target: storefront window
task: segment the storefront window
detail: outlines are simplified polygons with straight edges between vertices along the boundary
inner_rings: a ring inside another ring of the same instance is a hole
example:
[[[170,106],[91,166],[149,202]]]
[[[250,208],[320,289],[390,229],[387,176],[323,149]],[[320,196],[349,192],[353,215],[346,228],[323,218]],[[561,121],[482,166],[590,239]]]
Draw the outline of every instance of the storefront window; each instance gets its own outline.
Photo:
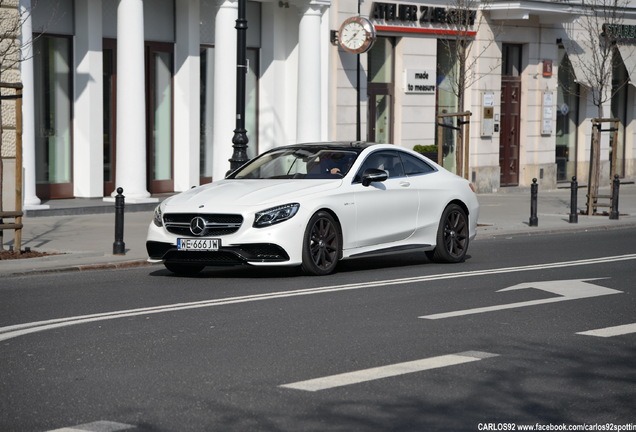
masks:
[[[116,41],[112,39],[104,39],[103,44],[103,133],[104,140],[103,143],[104,147],[103,151],[104,157],[103,165],[104,181],[104,196],[110,195],[115,189],[115,129],[114,108],[116,92],[115,85],[116,70],[115,63],[115,58]]]
[[[571,63],[563,47],[560,47],[558,51],[559,58],[558,79],[557,104],[556,137],[556,149],[557,181],[570,181],[572,177],[576,175],[576,138],[578,111],[578,85],[575,81],[574,71]]]
[[[617,142],[616,149],[611,149],[612,152],[616,151],[615,159],[616,161],[616,166],[611,166],[611,172],[624,178],[625,128],[627,121],[628,89],[628,74],[624,64],[616,49],[614,54],[615,64],[613,70],[613,96],[611,102],[611,117],[619,120],[619,124],[618,131],[611,133],[617,133],[616,142]],[[611,164],[614,160],[614,154],[610,158]],[[613,142],[613,137],[610,142]]]
[[[153,180],[170,180],[172,177],[172,54],[165,52],[152,52],[152,60],[154,67],[154,86],[152,94],[154,98],[153,107],[153,139],[154,143],[153,162]]]
[[[453,48],[457,41],[449,40],[437,40],[437,114],[459,113],[459,99],[453,86],[453,83],[458,75],[458,65],[457,50]],[[454,127],[457,123],[457,117],[444,117],[441,122],[444,126],[437,128],[436,145],[442,145],[442,165],[451,172],[456,172],[456,151],[457,131]]]
[[[382,143],[390,143],[392,140],[392,112],[393,96],[394,40],[391,38],[379,37],[370,51],[368,55],[368,79],[367,88],[369,99],[369,121],[368,140],[373,142]]]
[[[35,90],[36,164],[36,180],[38,185],[46,185],[51,186],[38,191],[39,195],[46,198],[60,198],[72,195],[71,178],[72,143],[71,130],[72,106],[71,65],[71,39],[66,37],[59,37],[42,35],[34,40],[34,50],[37,54],[34,58]]]
[[[201,183],[208,183],[212,181],[213,163],[213,157],[212,145],[213,141],[214,95],[213,89],[214,75],[214,47],[202,47],[200,55],[201,78],[200,89],[200,110],[201,114],[200,119],[200,171]]]
[[[212,181],[213,163],[213,133],[214,111],[214,47],[205,47],[201,48],[200,57],[201,76],[200,93],[201,120],[200,132],[200,171],[201,183],[208,183]],[[248,63],[248,73],[246,77],[246,101],[245,124],[249,141],[247,151],[249,160],[258,154],[258,78],[259,74],[258,67],[259,63],[258,54],[258,49],[248,49],[246,55]],[[231,141],[234,124],[228,130],[228,137]]]
[[[248,66],[248,72],[246,78],[246,100],[245,127],[247,131],[249,141],[247,151],[248,159],[254,158],[258,153],[258,67],[259,63],[258,56],[258,50],[254,49],[248,49],[246,55]]]

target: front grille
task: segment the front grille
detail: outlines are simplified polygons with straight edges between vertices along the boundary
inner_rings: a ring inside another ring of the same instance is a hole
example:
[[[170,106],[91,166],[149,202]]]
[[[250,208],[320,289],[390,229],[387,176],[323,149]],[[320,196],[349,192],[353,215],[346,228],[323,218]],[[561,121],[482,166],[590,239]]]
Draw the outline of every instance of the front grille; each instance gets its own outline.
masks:
[[[164,260],[174,263],[195,264],[202,264],[210,266],[228,266],[244,264],[246,261],[236,254],[232,252],[224,251],[205,252],[203,251],[183,251],[171,250],[166,253]]]
[[[163,215],[163,220],[165,228],[172,234],[183,236],[192,236],[193,234],[190,229],[192,220],[197,217],[204,219],[205,223],[205,228],[198,236],[219,236],[228,235],[236,232],[241,227],[243,220],[242,215],[232,214],[213,214],[191,213],[169,213]]]

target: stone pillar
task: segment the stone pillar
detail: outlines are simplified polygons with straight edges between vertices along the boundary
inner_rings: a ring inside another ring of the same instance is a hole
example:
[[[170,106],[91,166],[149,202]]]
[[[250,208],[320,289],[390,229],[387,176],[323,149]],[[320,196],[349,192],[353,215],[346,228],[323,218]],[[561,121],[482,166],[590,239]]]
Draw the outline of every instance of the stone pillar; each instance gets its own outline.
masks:
[[[75,14],[74,12],[76,37],[74,58],[75,62],[75,84],[76,92],[74,104],[73,173],[74,197],[103,197],[104,138],[103,115],[103,68],[102,45],[102,0],[75,0]]]
[[[229,160],[233,154],[232,140],[236,123],[236,72],[237,32],[235,27],[238,16],[238,4],[236,0],[225,0],[220,4],[215,21],[215,50],[214,73],[214,102],[213,157],[213,180],[217,181],[223,179],[230,168]],[[248,134],[256,132],[248,131]]]
[[[146,119],[144,49],[144,25],[143,0],[120,0],[117,11],[117,127],[116,140],[117,144],[116,159],[116,186],[124,188],[124,194],[128,203],[153,201],[146,187],[147,182],[146,137]]]
[[[298,60],[297,125],[297,143],[321,141],[321,27],[322,5],[312,2],[301,9],[301,16],[299,28]]]
[[[35,145],[35,115],[34,74],[31,0],[20,0],[20,15],[26,17],[22,23],[21,34],[22,60],[20,65],[21,71],[21,77],[23,85],[23,103],[22,107],[23,117],[23,133],[22,137],[23,153],[23,177],[24,185],[23,189],[24,199],[24,210],[49,208],[49,205],[42,205],[40,200],[36,194],[36,168]]]
[[[199,0],[177,0],[175,9],[176,39],[175,59],[177,66],[174,78],[174,191],[184,191],[199,184],[200,156],[200,72],[200,37]]]

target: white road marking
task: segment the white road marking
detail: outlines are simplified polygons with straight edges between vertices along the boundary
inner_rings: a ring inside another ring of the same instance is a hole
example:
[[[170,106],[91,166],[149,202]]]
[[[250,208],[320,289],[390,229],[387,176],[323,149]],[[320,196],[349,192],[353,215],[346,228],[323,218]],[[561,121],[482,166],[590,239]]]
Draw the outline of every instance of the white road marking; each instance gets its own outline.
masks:
[[[424,359],[390,365],[335,375],[282,385],[280,387],[313,392],[328,389],[350,385],[391,377],[433,369],[446,367],[471,362],[478,361],[487,358],[499,356],[496,354],[474,351],[446,355]]]
[[[610,337],[623,335],[627,334],[636,333],[636,323],[632,323],[634,324],[629,324],[610,327],[592,330],[582,332],[578,332],[577,334],[590,336],[603,337]]]
[[[48,431],[51,432],[121,432],[133,429],[136,426],[125,424],[108,421],[98,421],[90,423]]]
[[[535,282],[522,283],[496,292],[500,292],[531,288],[537,288],[560,296],[544,299],[484,307],[435,314],[418,317],[425,319],[440,319],[503,310],[571,300],[595,297],[623,293],[620,291],[588,283],[588,281],[602,278],[596,278],[592,279],[564,280],[553,281]]]
[[[517,272],[542,270],[576,266],[583,266],[596,264],[613,263],[619,261],[636,260],[636,253],[617,256],[552,263],[462,272],[457,272],[433,275],[357,283],[269,293],[183,303],[86,315],[62,318],[0,327],[0,341],[6,340],[20,336],[52,329],[98,321],[177,311],[257,301],[277,299],[297,296],[318,294],[393,285],[408,284],[423,282]]]

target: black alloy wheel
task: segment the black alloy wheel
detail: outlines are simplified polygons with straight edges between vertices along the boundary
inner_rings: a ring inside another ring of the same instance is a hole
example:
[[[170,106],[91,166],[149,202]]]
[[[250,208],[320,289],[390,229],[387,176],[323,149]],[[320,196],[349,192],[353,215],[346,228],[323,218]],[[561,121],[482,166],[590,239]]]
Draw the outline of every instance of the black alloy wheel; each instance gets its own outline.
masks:
[[[310,220],[305,231],[303,243],[302,264],[302,269],[307,273],[313,275],[327,275],[334,271],[340,256],[341,240],[340,228],[332,215],[325,211],[318,211]]]
[[[436,240],[436,246],[434,250],[426,253],[431,261],[450,263],[456,263],[464,261],[467,252],[469,240],[469,233],[468,218],[466,213],[462,207],[456,204],[450,204],[444,211],[441,218]]]

